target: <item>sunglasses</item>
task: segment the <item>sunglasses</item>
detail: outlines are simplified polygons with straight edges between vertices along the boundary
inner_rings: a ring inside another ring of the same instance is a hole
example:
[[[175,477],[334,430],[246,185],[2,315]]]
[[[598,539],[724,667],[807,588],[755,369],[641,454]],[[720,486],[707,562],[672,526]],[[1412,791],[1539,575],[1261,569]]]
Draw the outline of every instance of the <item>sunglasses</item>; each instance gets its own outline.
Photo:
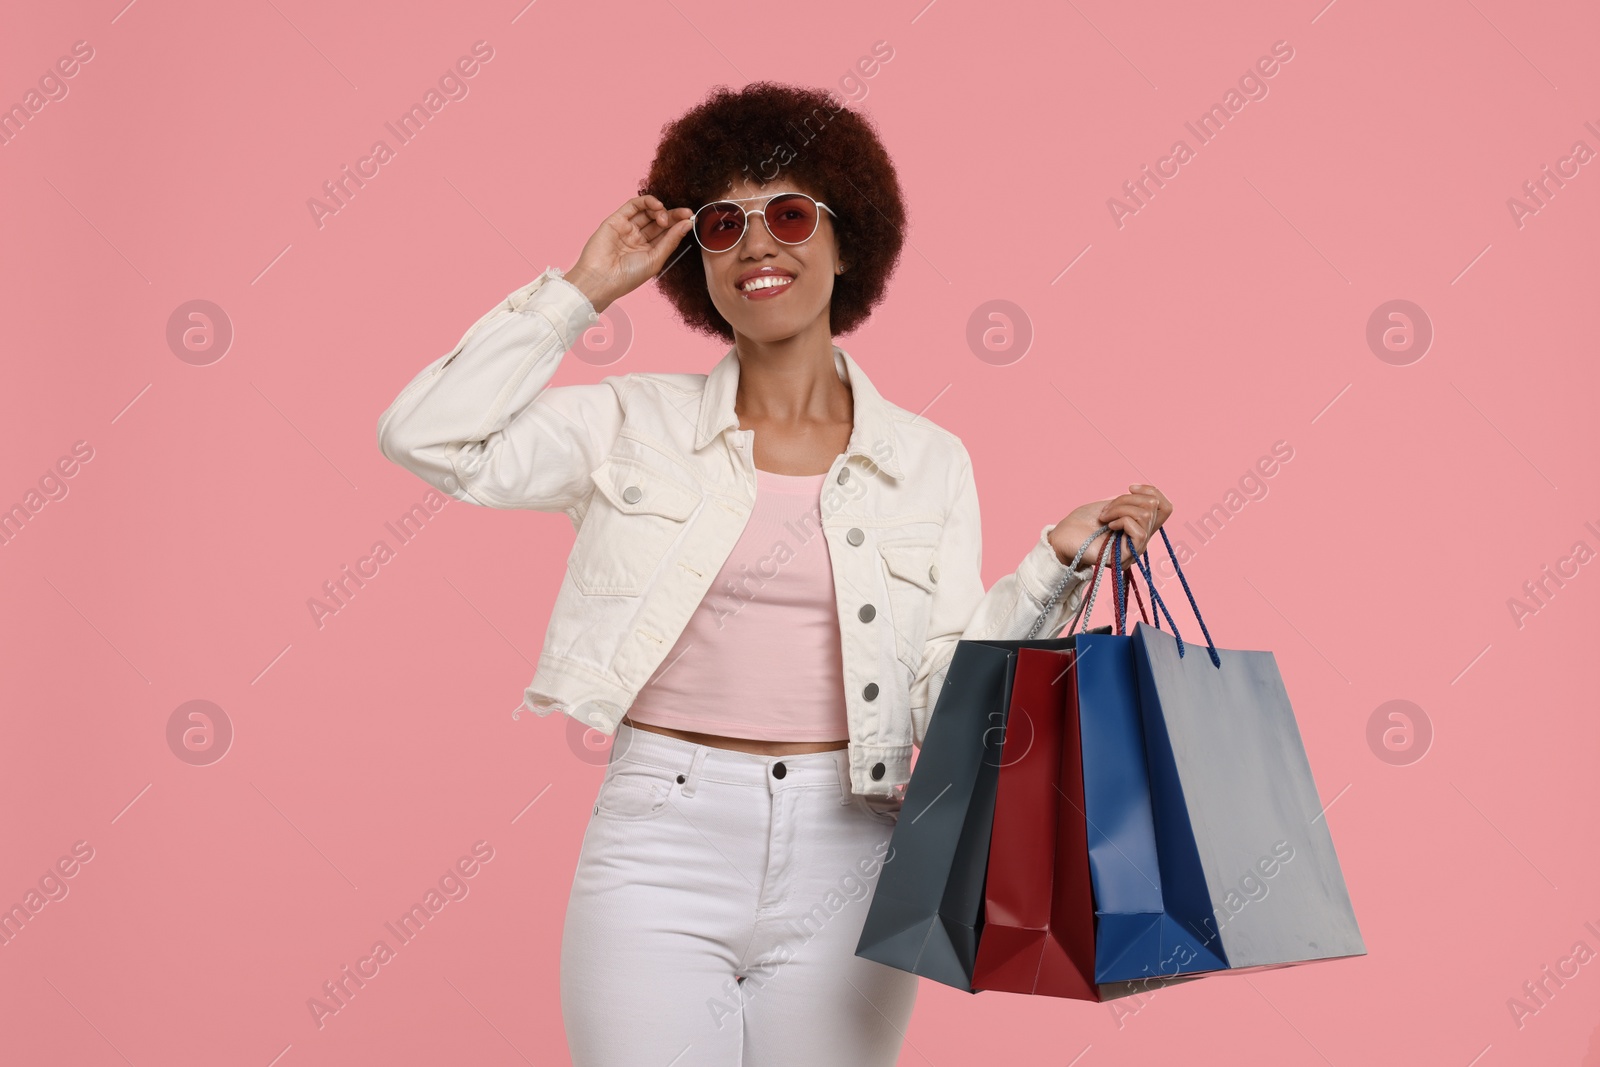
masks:
[[[767,200],[764,208],[749,210],[743,208],[739,200],[721,200],[704,205],[695,214],[694,234],[701,247],[710,252],[728,251],[740,242],[749,224],[749,216],[761,214],[769,232],[776,241],[792,245],[802,244],[816,233],[822,209],[837,217],[830,207],[803,193],[781,193],[762,197],[742,198],[746,200]]]

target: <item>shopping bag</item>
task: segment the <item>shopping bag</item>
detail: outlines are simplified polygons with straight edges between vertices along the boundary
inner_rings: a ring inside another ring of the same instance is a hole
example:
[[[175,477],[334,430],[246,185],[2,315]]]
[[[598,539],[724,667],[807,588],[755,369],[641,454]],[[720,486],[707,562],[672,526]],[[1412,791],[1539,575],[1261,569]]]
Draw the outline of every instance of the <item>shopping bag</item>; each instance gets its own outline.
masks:
[[[1218,649],[1210,636],[1164,530],[1161,535],[1207,643],[1207,656],[1185,647],[1174,623],[1170,633],[1136,623],[1130,646],[1137,673],[1163,888],[1168,906],[1191,921],[1200,916],[1208,950],[1229,970],[1278,966],[1366,953],[1286,687],[1271,652]],[[1148,562],[1138,559],[1150,589],[1153,608],[1170,616],[1152,582]]]
[[[1101,547],[1115,546],[1110,574],[1117,575],[1113,633],[1083,633],[1076,638],[1069,700],[1077,719],[1081,757],[1082,803],[1094,931],[1093,996],[1086,999],[1106,1000],[1166,984],[1189,973],[1216,969],[1226,965],[1208,946],[1203,920],[1210,914],[1181,908],[1185,898],[1165,882],[1158,846],[1155,810],[1147,767],[1138,681],[1130,636],[1125,633],[1126,611],[1119,534],[1112,534]],[[1068,634],[1092,614],[1104,570],[1099,566]],[[1082,878],[1083,861],[1076,854],[1057,857],[1058,868]]]

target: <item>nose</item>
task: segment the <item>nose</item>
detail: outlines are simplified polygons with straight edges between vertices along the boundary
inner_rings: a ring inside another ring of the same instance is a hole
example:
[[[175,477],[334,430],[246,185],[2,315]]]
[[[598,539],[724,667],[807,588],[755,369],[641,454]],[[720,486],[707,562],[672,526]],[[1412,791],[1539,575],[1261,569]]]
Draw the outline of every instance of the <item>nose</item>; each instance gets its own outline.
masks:
[[[765,253],[772,250],[778,242],[771,235],[766,226],[766,220],[764,212],[751,213],[747,212],[745,218],[745,230],[741,237],[741,253]]]

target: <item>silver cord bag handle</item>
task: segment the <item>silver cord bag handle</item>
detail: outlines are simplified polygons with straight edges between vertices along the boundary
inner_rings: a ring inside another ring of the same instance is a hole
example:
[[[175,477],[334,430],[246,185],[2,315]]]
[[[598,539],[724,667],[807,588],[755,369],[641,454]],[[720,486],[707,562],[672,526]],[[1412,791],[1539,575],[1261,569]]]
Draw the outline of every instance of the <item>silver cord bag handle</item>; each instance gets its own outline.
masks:
[[[1109,525],[1102,525],[1081,545],[1068,567],[1067,571],[1045,602],[1043,609],[1026,636],[1024,640],[1033,639],[1043,625],[1044,621],[1072,578],[1088,548],[1097,538],[1110,530]],[[1095,589],[1091,589],[1091,597],[1098,592],[1097,583]]]

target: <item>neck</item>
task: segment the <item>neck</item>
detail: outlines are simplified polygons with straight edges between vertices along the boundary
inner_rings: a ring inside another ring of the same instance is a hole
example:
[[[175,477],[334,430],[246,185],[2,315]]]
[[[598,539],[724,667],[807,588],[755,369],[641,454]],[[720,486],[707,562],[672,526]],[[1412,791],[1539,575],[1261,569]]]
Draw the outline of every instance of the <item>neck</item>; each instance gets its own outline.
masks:
[[[778,341],[757,341],[741,335],[735,337],[740,369],[735,405],[742,424],[758,421],[785,423],[815,420],[826,421],[848,421],[850,417],[850,391],[837,374],[827,316],[823,314],[804,331]]]

